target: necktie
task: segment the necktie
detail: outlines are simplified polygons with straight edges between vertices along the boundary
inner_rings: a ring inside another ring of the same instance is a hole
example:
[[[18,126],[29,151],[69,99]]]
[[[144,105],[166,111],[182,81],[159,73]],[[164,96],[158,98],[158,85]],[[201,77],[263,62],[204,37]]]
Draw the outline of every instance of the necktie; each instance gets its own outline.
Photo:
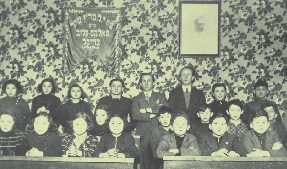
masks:
[[[188,89],[187,87],[185,92],[188,93]]]

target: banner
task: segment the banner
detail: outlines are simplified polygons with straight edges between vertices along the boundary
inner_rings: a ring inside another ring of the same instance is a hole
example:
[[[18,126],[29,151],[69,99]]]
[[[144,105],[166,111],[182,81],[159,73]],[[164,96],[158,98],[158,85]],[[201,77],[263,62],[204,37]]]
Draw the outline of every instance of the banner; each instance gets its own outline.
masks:
[[[87,59],[94,59],[98,61],[102,62],[103,65],[110,67],[115,67],[119,56],[119,42],[121,34],[121,10],[116,8],[102,7],[104,8],[78,8],[67,8],[65,11],[65,16],[64,27],[65,33],[64,54],[65,61],[68,65],[66,66],[71,70],[75,69],[81,62]]]

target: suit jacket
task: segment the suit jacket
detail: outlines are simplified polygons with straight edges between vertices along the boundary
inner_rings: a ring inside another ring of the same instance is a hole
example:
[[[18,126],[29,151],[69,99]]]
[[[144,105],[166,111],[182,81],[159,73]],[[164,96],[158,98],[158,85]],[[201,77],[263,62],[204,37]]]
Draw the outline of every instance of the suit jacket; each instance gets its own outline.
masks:
[[[153,156],[153,158],[156,158],[157,157],[156,152],[156,151],[161,140],[163,136],[168,135],[166,134],[170,134],[173,132],[170,130],[167,131],[160,125],[152,131],[151,138],[151,148]]]
[[[193,124],[200,121],[200,119],[197,115],[197,111],[199,106],[206,103],[205,95],[204,95],[203,91],[199,90],[196,88],[192,86],[191,91],[189,104],[188,109],[186,106],[183,89],[182,90],[182,86],[180,86],[170,91],[168,101],[169,105],[173,112],[179,112],[181,111],[186,112],[186,113],[189,117],[191,124]]]
[[[190,134],[186,133],[180,149],[181,155],[182,156],[198,156],[200,155],[200,151],[199,146],[198,146],[196,137]],[[177,149],[177,147],[174,133],[162,137],[161,142],[160,142],[156,152],[158,158],[162,158],[165,156],[174,156],[175,154],[168,151],[171,149]]]
[[[286,157],[286,151],[284,147],[278,150],[272,150],[272,148],[273,144],[277,142],[281,142],[279,138],[276,133],[272,130],[267,130],[266,132],[265,149],[270,152],[271,157]],[[249,130],[244,134],[242,138],[242,142],[246,149],[248,153],[251,153],[253,150],[253,148],[260,149],[262,150],[262,147],[258,138],[254,132],[254,130]]]
[[[151,133],[153,129],[157,127],[158,125],[158,119],[155,117],[151,119],[150,118],[150,113],[142,113],[141,114],[140,109],[144,109],[151,108],[153,113],[157,114],[160,107],[164,106],[168,106],[168,104],[165,96],[163,93],[153,92],[152,93],[148,102],[145,98],[145,96],[143,92],[142,91],[139,95],[133,98],[132,107],[132,119],[136,121],[137,125],[135,134],[138,135],[143,136],[147,131]]]
[[[219,150],[224,148],[228,150],[229,151],[233,151],[241,155],[242,156],[246,156],[247,152],[245,148],[241,142],[240,142],[238,137],[234,134],[232,134],[225,132],[225,134],[223,135],[219,145],[218,146],[217,141],[214,137],[213,134],[213,132],[207,132],[209,133],[202,134],[198,139],[201,151],[201,155],[204,156],[211,156],[212,153]]]

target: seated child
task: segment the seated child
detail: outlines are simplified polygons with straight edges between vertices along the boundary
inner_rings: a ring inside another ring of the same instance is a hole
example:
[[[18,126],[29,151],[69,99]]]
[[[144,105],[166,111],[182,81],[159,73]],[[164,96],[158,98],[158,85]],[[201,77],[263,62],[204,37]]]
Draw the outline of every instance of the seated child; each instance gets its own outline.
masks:
[[[210,131],[209,127],[210,121],[210,119],[213,115],[213,113],[211,109],[211,106],[206,104],[201,106],[200,106],[198,110],[197,115],[201,120],[200,122],[196,123],[191,125],[189,132],[197,138],[198,138],[200,134],[206,133]]]
[[[94,115],[95,121],[94,127],[92,131],[90,131],[90,133],[98,137],[98,139],[105,134],[110,132],[109,127],[107,121],[110,115],[109,111],[109,107],[105,105],[97,105],[95,111]]]
[[[157,116],[158,116],[158,120],[160,124],[160,125],[153,130],[151,136],[151,147],[153,156],[152,167],[158,169],[164,168],[163,167],[163,161],[162,159],[158,159],[156,155],[156,151],[161,140],[163,136],[173,133],[172,132],[170,124],[172,114],[172,110],[169,107],[163,106],[159,109]]]
[[[219,113],[221,113],[225,115],[227,115],[226,112],[226,108],[227,102],[225,101],[226,93],[226,86],[222,83],[215,83],[212,87],[212,93],[214,100],[209,104],[211,109],[212,109],[213,114],[215,115]]]
[[[115,114],[110,117],[109,122],[109,128],[111,132],[106,134],[102,136],[98,146],[96,150],[96,157],[107,158],[134,158],[138,155],[137,149],[135,145],[135,141],[133,137],[130,133],[125,133],[123,132],[124,128],[124,126],[127,126],[127,123],[125,119],[121,116],[117,114]]]
[[[160,142],[156,152],[158,158],[162,158],[165,156],[196,156],[200,155],[200,151],[198,146],[196,137],[188,133],[186,133],[190,126],[189,125],[188,117],[184,114],[178,114],[180,115],[175,115],[172,122],[172,126],[174,133],[170,134],[167,135],[162,138]]]
[[[69,122],[73,130],[73,133],[65,136],[62,141],[62,156],[67,157],[76,157],[74,156],[81,157],[90,157],[94,156],[95,152],[95,148],[96,148],[98,144],[98,140],[96,136],[88,134],[87,131],[92,129],[93,125],[93,123],[91,117],[87,114],[83,112],[78,112],[80,113],[75,114],[72,121]]]
[[[227,124],[227,118],[225,115],[221,114],[216,114],[218,115],[214,115],[211,119],[211,124],[209,124],[209,125],[211,132],[206,133],[201,135],[199,139],[198,139],[201,150],[201,155],[204,156],[224,157],[228,156],[233,157],[246,156],[247,151],[239,140],[239,139],[235,134],[231,134],[227,132],[228,127]]]
[[[227,103],[227,109],[226,111],[230,118],[229,117],[228,126],[228,133],[237,135],[239,138],[240,139],[243,134],[248,130],[249,130],[249,126],[247,124],[243,123],[241,119],[240,120],[241,115],[243,112],[243,104],[240,100],[236,99],[232,100]]]
[[[33,129],[32,131],[28,131],[25,133],[28,149],[27,153],[26,151],[26,156],[51,156],[60,157],[61,155],[61,137],[56,133],[52,131],[57,129],[57,125],[53,122],[51,115],[46,112],[41,112],[35,115],[37,116],[31,121],[31,125],[30,125]]]
[[[251,121],[250,125],[251,129],[244,134],[242,138],[242,142],[247,150],[248,152],[247,157],[286,157],[286,151],[276,133],[272,130],[268,130],[268,129],[270,125],[268,114],[265,110],[260,110],[253,113],[252,114],[250,122]]]
[[[16,127],[13,125],[17,122],[16,121],[15,113],[9,112],[5,112],[0,115],[0,155],[3,156],[24,156],[26,151],[26,147],[23,140],[25,139],[24,135],[21,131],[17,130],[13,127]]]

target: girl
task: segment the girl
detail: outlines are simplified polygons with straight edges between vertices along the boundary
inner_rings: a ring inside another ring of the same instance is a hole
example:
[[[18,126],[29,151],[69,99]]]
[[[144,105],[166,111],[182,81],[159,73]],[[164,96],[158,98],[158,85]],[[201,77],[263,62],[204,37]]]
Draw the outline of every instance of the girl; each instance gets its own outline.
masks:
[[[57,127],[54,123],[52,118],[50,114],[46,112],[39,112],[36,116],[31,122],[30,124],[33,129],[32,131],[28,131],[25,133],[27,144],[29,150],[26,152],[26,156],[61,156],[61,138],[58,134],[53,132],[54,131],[55,131]]]
[[[46,112],[51,114],[52,117],[54,122],[58,125],[59,125],[59,117],[58,112],[61,105],[61,102],[59,98],[54,95],[56,91],[56,86],[52,78],[45,78],[38,86],[38,91],[42,94],[38,96],[37,95],[34,99],[33,97],[32,104],[31,113],[33,117],[36,117],[38,112],[42,111],[46,111]]]
[[[7,113],[2,113],[0,116],[0,155],[3,156],[22,156],[24,155],[26,150],[24,142],[24,136],[22,132],[18,130],[16,130],[14,125],[15,125],[17,121],[16,120],[15,113],[11,112],[5,112]]]
[[[31,115],[29,107],[27,103],[24,99],[20,98],[18,94],[23,93],[23,91],[22,87],[18,81],[14,79],[12,79],[5,82],[2,87],[3,92],[5,92],[7,96],[1,99],[0,100],[0,112],[5,112],[10,111],[14,113],[15,113],[15,118],[16,123],[14,124],[16,129],[23,131],[25,131],[25,128],[31,119]]]
[[[105,105],[97,105],[94,115],[95,122],[94,129],[90,132],[94,135],[98,136],[98,138],[99,138],[105,134],[110,132],[109,127],[107,122],[107,118],[108,120],[110,114],[109,111],[109,107]]]
[[[85,96],[83,89],[78,84],[74,84],[70,86],[68,92],[68,96],[67,96],[70,100],[61,106],[60,117],[60,123],[62,126],[64,130],[64,133],[70,133],[73,131],[71,127],[68,123],[68,121],[71,121],[73,116],[74,115],[79,112],[83,112],[87,113],[91,118],[92,116],[92,114],[90,104],[82,100]]]
[[[126,123],[125,119],[119,115],[115,114],[109,120],[109,128],[111,132],[112,133],[105,134],[101,139],[96,152],[96,157],[107,158],[123,158],[127,157],[128,158],[135,158],[137,155],[137,149],[135,145],[135,141],[131,134],[127,133],[123,133],[124,127]]]
[[[73,116],[73,120],[69,122],[73,130],[73,133],[65,136],[62,141],[62,155],[65,156],[71,156],[86,157],[90,157],[94,156],[95,150],[98,144],[98,140],[96,136],[88,134],[87,131],[92,129],[93,127],[93,123],[91,117],[87,114],[83,112],[79,112]]]

